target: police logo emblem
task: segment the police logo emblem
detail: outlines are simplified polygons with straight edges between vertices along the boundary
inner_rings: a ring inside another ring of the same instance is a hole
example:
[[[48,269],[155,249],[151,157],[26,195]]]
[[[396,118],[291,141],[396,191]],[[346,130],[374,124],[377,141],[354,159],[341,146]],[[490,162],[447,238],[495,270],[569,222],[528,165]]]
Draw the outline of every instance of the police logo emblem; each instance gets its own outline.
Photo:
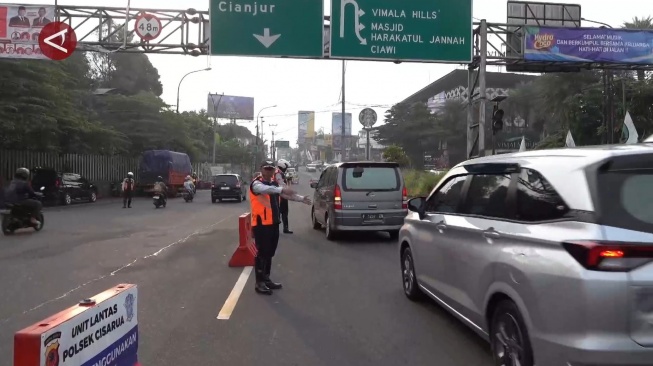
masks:
[[[56,332],[51,335],[44,340],[45,354],[45,361],[44,366],[58,366],[60,358],[59,357],[59,340],[61,337],[61,332]]]
[[[126,297],[124,305],[126,310],[127,318],[127,322],[131,322],[134,316],[134,298],[133,294],[130,294]]]

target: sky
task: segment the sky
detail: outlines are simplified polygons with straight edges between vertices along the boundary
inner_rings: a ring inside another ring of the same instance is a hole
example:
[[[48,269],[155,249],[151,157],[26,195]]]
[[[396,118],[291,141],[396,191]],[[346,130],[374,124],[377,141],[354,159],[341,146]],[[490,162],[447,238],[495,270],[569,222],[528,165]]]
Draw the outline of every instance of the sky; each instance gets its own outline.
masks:
[[[276,140],[289,140],[292,145],[296,145],[298,125],[297,111],[316,111],[316,129],[323,128],[326,133],[331,133],[331,112],[340,112],[341,75],[342,65],[341,60],[307,60],[241,57],[165,55],[149,54],[149,58],[159,72],[164,91],[162,97],[167,104],[176,105],[177,91],[181,78],[188,72],[211,67],[210,71],[197,72],[185,78],[180,88],[180,111],[207,109],[207,93],[213,93],[254,97],[256,115],[262,108],[277,105],[262,112],[264,138],[269,141],[274,130]],[[357,133],[362,126],[358,123],[358,113],[365,107],[373,107],[378,115],[380,124],[387,109],[455,69],[465,69],[464,65],[424,63],[409,63],[395,64],[390,62],[346,61],[346,111],[353,114],[352,133]],[[617,27],[636,16],[645,17],[653,14],[650,0],[585,0],[565,1],[547,0],[554,3],[569,3],[581,5],[583,18],[602,22]],[[131,8],[173,9],[178,10],[193,8],[200,10],[208,10],[210,0],[130,0]],[[488,22],[506,23],[506,0],[473,0],[473,15],[476,21],[486,18]],[[126,8],[128,0],[58,0],[59,5],[93,6]],[[25,0],[23,4],[34,4],[53,5],[54,1]],[[255,132],[255,122],[238,121]],[[330,0],[325,0],[325,15],[330,15]],[[583,27],[599,26],[584,22]],[[436,4],[440,1],[457,1],[453,0],[432,0]]]

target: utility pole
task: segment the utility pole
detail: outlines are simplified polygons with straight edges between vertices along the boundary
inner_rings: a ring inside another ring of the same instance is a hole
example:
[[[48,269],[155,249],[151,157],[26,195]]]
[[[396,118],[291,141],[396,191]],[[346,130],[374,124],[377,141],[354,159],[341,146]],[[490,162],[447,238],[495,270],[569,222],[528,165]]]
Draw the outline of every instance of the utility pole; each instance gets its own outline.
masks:
[[[276,154],[275,137],[275,133],[273,129],[272,128],[278,126],[275,124],[270,124],[269,126],[271,129],[272,138],[271,145],[271,154],[272,160],[276,161]]]
[[[344,161],[346,146],[345,140],[346,138],[346,124],[345,105],[346,99],[345,92],[346,86],[345,88],[346,78],[345,76],[346,72],[346,64],[344,59],[342,62],[342,103],[341,110],[342,108],[341,133],[341,142],[340,146],[341,148],[341,152],[340,161]]]

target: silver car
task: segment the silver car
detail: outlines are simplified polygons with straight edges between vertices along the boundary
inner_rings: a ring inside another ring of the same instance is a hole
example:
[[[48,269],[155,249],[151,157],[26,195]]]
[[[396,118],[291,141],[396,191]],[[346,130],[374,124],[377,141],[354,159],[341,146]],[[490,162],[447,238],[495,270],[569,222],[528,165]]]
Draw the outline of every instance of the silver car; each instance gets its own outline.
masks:
[[[346,162],[328,166],[322,173],[318,182],[312,182],[310,187],[315,189],[313,204],[311,215],[313,228],[319,231],[323,226],[328,240],[335,240],[341,232],[364,231],[385,231],[389,233],[392,239],[397,239],[407,213],[407,192],[398,164],[389,162],[385,163],[377,162]]]
[[[536,151],[479,158],[459,164],[444,177],[428,197],[411,199],[408,205],[410,211],[400,232],[399,241],[404,292],[409,299],[416,300],[425,295],[433,299],[490,342],[496,365],[545,366],[653,365],[653,144],[628,145]]]

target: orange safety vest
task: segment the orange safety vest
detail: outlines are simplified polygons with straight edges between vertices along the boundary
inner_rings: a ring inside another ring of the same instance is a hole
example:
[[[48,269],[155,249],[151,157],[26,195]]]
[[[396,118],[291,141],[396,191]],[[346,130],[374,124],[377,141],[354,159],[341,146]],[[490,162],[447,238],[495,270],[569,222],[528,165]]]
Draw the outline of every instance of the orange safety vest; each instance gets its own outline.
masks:
[[[275,206],[277,208],[276,215],[273,208],[272,197],[268,194],[255,194],[252,188],[255,181],[260,181],[267,185],[279,186],[278,185],[275,179],[273,182],[264,182],[262,175],[252,181],[249,188],[250,192],[251,222],[251,226],[254,227],[260,224],[266,226],[277,224],[279,220],[278,201],[278,197]]]

